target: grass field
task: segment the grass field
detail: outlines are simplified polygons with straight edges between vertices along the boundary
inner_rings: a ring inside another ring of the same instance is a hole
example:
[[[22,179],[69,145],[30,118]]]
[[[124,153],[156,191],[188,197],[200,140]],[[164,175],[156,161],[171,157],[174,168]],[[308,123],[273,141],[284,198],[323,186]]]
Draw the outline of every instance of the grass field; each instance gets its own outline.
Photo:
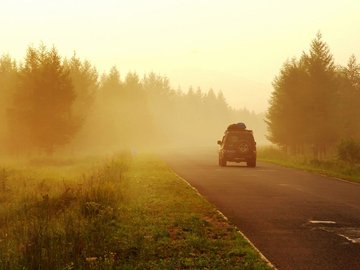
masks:
[[[9,163],[0,170],[0,269],[271,269],[232,226],[206,201],[167,167],[164,163],[152,156],[132,156],[128,154],[121,154],[110,159],[58,160],[34,160],[30,163]]]
[[[265,161],[277,164],[287,167],[296,168],[329,176],[340,178],[351,181],[356,182],[360,182],[360,164],[350,164],[346,162],[338,160],[336,156],[330,157],[326,159],[321,160],[315,159],[311,156],[291,155],[284,152],[274,147],[259,147],[258,150],[258,159],[264,161]]]

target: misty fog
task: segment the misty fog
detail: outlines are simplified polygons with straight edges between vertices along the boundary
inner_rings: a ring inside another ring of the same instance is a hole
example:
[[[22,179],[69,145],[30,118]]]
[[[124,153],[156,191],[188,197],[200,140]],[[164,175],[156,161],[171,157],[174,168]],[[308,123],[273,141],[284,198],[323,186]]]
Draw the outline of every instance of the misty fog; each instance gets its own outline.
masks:
[[[107,73],[99,75],[95,67],[90,62],[81,60],[75,55],[69,59],[61,57],[55,48],[49,49],[42,45],[37,48],[29,47],[24,59],[20,64],[7,55],[0,58],[0,144],[3,154],[24,155],[52,155],[56,153],[72,154],[113,152],[122,149],[156,149],[170,147],[215,147],[217,139],[221,138],[226,127],[233,122],[245,122],[248,128],[253,130],[258,143],[266,143],[264,114],[256,114],[245,109],[232,109],[221,91],[204,90],[199,87],[185,90],[172,88],[170,79],[152,72],[141,76],[134,72],[121,75],[115,66]]]

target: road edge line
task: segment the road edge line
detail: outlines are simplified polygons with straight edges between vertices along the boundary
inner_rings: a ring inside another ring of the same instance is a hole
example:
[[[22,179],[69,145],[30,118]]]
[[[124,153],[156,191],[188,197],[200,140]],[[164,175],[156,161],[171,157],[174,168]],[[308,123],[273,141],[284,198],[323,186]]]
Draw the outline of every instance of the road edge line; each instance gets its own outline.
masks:
[[[230,224],[236,228],[237,233],[241,235],[250,245],[260,256],[261,259],[270,267],[275,270],[278,270],[262,252],[255,246],[249,238],[245,236],[243,232],[240,231],[238,227],[234,224]],[[172,170],[178,178],[186,184],[192,189],[194,190],[196,194],[212,205],[216,211],[225,221],[229,223],[229,219],[219,210],[217,209],[215,205],[209,202],[200,192],[185,179],[179,175],[173,170]]]
[[[288,166],[277,163],[272,161],[259,159],[260,162],[262,162],[277,166],[281,167],[282,168],[291,169],[304,172],[315,175],[318,175],[329,179],[338,181],[350,184],[356,185],[360,185],[360,182],[343,178],[341,178],[337,176],[328,175],[315,170],[313,171],[301,168]]]

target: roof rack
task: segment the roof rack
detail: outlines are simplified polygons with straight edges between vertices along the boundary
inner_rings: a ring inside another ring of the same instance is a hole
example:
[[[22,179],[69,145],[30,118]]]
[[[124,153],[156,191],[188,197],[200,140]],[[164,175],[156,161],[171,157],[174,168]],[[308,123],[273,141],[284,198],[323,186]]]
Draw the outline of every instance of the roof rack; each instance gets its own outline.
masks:
[[[246,125],[244,123],[240,122],[239,123],[231,124],[227,127],[227,129],[228,131],[233,130],[244,130],[246,129]]]

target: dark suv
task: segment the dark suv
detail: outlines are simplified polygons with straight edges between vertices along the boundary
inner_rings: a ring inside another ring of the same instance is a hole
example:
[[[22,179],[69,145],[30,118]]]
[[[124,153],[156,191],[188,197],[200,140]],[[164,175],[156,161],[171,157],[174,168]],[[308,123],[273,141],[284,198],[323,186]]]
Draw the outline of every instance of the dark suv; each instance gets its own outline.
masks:
[[[246,162],[248,167],[256,167],[256,143],[254,139],[253,132],[252,130],[247,130],[244,124],[240,123],[238,124],[234,124],[229,126],[225,133],[222,140],[217,142],[221,147],[219,153],[219,165],[223,167],[227,165],[227,162]]]

